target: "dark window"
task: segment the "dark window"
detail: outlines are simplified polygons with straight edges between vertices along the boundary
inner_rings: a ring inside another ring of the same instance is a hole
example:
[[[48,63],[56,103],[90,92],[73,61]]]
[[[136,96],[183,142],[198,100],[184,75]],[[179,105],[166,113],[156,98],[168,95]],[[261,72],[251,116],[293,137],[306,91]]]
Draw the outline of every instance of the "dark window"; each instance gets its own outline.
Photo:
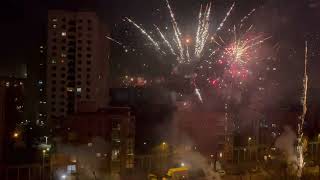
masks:
[[[81,77],[80,73],[78,76],[77,74],[77,78],[81,78]]]
[[[81,85],[81,81],[77,81],[77,85]]]
[[[54,105],[57,103],[54,101],[52,101],[51,104]]]
[[[74,27],[72,27],[67,30],[70,32],[76,32],[76,28]]]
[[[78,64],[81,65],[82,63],[82,61],[80,60],[78,60]]]
[[[90,74],[87,74],[87,78],[90,78]]]
[[[56,111],[56,108],[52,108],[51,111],[54,112]]]
[[[59,89],[61,90],[60,91],[64,92],[65,90],[65,88],[63,87]]]
[[[65,22],[66,20],[65,16],[64,18],[63,16],[62,21]]]
[[[90,27],[88,27],[88,31],[91,31],[93,29]]]
[[[90,72],[92,70],[89,68],[87,68],[87,71]]]
[[[87,20],[87,21],[89,25],[92,21],[90,19]]]
[[[54,98],[57,96],[55,95],[50,96],[53,98]]]
[[[73,20],[71,20],[67,23],[70,25],[75,25],[77,23]]]
[[[57,42],[57,39],[55,38],[52,39],[53,42]]]
[[[90,65],[91,63],[91,61],[87,61],[87,64]]]
[[[90,44],[92,43],[91,40],[87,40],[87,43]]]
[[[77,68],[78,71],[81,72],[81,68]]]
[[[64,112],[64,109],[62,108],[61,107],[60,112]]]
[[[63,93],[61,96],[60,94],[60,98],[64,98],[64,97]]]
[[[51,92],[55,92],[56,90],[57,89],[53,87],[51,90],[53,91]]]
[[[90,92],[90,88],[86,88],[86,91],[89,92]]]
[[[68,38],[71,39],[75,39],[75,36],[73,35],[69,35]]]
[[[92,36],[92,35],[88,33],[87,36],[89,38],[93,37]]]
[[[78,33],[78,36],[81,37],[82,37],[82,33]]]
[[[77,20],[81,23],[84,21],[81,19]]]
[[[64,67],[62,67],[61,70],[64,71],[67,69]]]
[[[88,81],[86,82],[88,86],[90,86],[90,82]]]
[[[56,73],[54,73],[53,72],[52,77],[56,77]]]
[[[66,47],[64,46],[61,47],[62,50],[66,50]]]
[[[52,66],[52,70],[56,70],[56,66]]]
[[[64,74],[61,74],[61,76],[62,78],[66,77],[66,74],[62,73]]]
[[[66,39],[62,39],[61,41],[62,43],[66,43]]]
[[[55,50],[58,48],[56,46],[52,46],[52,49]]]
[[[66,29],[66,25],[64,23],[61,27],[62,29]]]
[[[82,54],[78,53],[78,57],[81,58],[82,56]]]
[[[85,96],[87,97],[85,98],[90,99],[90,96],[88,95]]]
[[[76,48],[80,51],[82,50],[82,47],[80,47]]]
[[[86,56],[87,58],[91,58],[92,55],[91,54],[87,54]]]
[[[55,56],[53,57],[57,56],[57,53],[56,52],[52,52],[52,56]]]
[[[54,80],[53,79],[52,84],[56,84],[56,81]]]
[[[82,30],[82,26],[78,26],[78,30]]]
[[[59,82],[64,85],[64,84],[67,82],[63,80],[61,81]]]
[[[78,43],[82,43],[82,40],[78,40]]]
[[[89,47],[87,47],[87,51],[91,51],[91,48]]]
[[[61,103],[60,101],[60,105],[65,105],[65,102],[62,101]]]

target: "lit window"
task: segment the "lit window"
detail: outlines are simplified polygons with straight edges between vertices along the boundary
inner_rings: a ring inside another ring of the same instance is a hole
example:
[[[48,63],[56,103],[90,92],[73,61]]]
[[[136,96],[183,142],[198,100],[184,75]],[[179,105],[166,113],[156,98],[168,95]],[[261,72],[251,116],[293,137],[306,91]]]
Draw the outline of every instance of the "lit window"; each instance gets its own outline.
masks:
[[[62,32],[61,34],[62,36],[66,36],[66,32]]]
[[[54,23],[52,27],[55,29],[57,27],[56,23],[55,25]]]
[[[53,18],[52,20],[53,22],[57,22],[58,21],[57,18]]]
[[[61,56],[62,57],[66,57],[66,54],[62,53]]]
[[[56,62],[55,58],[54,60],[53,58],[51,61],[52,64],[55,64]]]
[[[41,81],[40,79],[38,82],[39,85],[42,85],[43,83],[42,79]]]
[[[9,87],[10,86],[10,82],[6,82],[6,87]]]
[[[82,93],[81,92],[81,88],[76,88],[77,95],[78,94]]]
[[[69,92],[73,92],[75,90],[73,88],[69,87],[67,87],[67,91]],[[81,92],[81,87],[80,90]]]
[[[68,165],[67,168],[68,173],[75,173],[76,171],[76,165]]]

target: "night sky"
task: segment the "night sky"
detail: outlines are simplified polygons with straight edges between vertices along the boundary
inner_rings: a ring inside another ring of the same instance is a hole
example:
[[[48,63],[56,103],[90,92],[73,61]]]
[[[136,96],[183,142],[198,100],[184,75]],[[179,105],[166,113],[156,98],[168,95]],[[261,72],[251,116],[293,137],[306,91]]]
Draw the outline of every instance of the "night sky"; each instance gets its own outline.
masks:
[[[1,17],[1,21],[3,25],[0,29],[1,49],[0,53],[1,63],[33,63],[33,53],[38,53],[38,47],[45,42],[46,26],[46,16],[48,8],[73,8],[80,7],[80,9],[96,9],[105,22],[112,27],[112,34],[118,34],[123,26],[122,18],[128,16],[147,27],[152,26],[153,22],[169,22],[169,17],[165,7],[165,1],[153,0],[99,0],[95,1],[87,0],[13,0],[2,2],[0,11]],[[319,0],[288,0],[284,1],[270,0],[243,0],[237,2],[236,9],[236,13],[242,16],[253,8],[257,8],[257,15],[252,19],[258,29],[268,32],[274,37],[273,42],[277,42],[281,45],[283,52],[296,51],[293,60],[288,60],[288,54],[283,56],[280,64],[282,69],[280,74],[284,79],[291,76],[299,69],[302,62],[299,61],[303,52],[303,43],[306,32],[317,32],[319,29],[319,25],[316,20],[320,15]],[[143,62],[151,61],[148,59],[156,59],[151,49],[147,48],[141,49],[145,54],[145,56],[136,56],[132,54],[123,54],[120,49],[114,46],[112,54],[113,62],[120,63],[122,70],[133,69],[135,73],[141,73],[141,70],[135,70],[134,63],[136,67]],[[208,1],[203,0],[172,0],[171,4],[175,11],[182,27],[189,28],[183,22],[193,22],[198,13],[200,4]],[[229,0],[218,0],[214,2],[214,9],[213,16],[219,20],[226,11],[233,1]],[[319,66],[320,62],[310,61],[311,73],[314,74]],[[139,33],[134,32],[137,39],[132,40],[128,39],[125,41],[139,41],[143,40]],[[275,8],[279,8],[279,16],[273,17],[271,15]],[[134,58],[136,63],[127,61]],[[131,26],[131,31],[136,31]],[[150,60],[155,63],[158,60]]]

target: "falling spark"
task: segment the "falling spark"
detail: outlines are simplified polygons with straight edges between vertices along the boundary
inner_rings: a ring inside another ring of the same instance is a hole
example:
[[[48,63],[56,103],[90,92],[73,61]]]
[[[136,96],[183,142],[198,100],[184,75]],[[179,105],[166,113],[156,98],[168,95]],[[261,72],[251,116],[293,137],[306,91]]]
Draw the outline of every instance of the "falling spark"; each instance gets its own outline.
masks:
[[[155,47],[158,52],[160,49],[160,47],[158,43],[147,33],[144,29],[129,18],[126,17],[125,19],[129,22],[131,23],[137,28],[141,31],[141,33],[145,35],[152,43]]]
[[[308,51],[307,42],[305,42],[305,51],[304,66],[304,70],[303,89],[303,93],[301,99],[301,103],[303,107],[303,109],[302,113],[300,117],[300,123],[298,126],[298,145],[297,149],[298,153],[298,168],[299,166],[298,173],[298,177],[301,177],[302,173],[302,170],[305,164],[304,160],[303,151],[303,139],[302,141],[303,135],[303,128],[305,120],[305,118],[307,110],[307,99],[308,83],[307,62],[308,57],[307,56]]]

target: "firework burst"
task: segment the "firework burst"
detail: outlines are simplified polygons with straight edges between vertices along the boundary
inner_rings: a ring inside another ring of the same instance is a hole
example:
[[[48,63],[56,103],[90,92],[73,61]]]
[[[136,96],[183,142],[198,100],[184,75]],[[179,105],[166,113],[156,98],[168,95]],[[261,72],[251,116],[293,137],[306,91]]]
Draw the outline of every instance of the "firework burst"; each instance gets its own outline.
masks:
[[[224,67],[224,73],[229,73],[229,77],[233,78],[246,77],[249,73],[249,64],[256,59],[258,46],[270,38],[262,35],[253,35],[253,26],[251,25],[245,30],[245,22],[256,10],[254,9],[242,18],[238,25],[234,25],[232,30],[223,28],[225,25],[235,6],[234,2],[227,11],[226,14],[216,28],[213,28],[211,21],[211,12],[212,4],[210,3],[200,7],[197,22],[196,32],[195,32],[193,37],[188,34],[183,34],[176,18],[176,16],[168,0],[166,0],[166,7],[168,11],[172,28],[172,33],[164,32],[161,29],[158,25],[154,24],[155,31],[157,32],[158,36],[149,33],[140,25],[131,19],[126,17],[124,20],[134,26],[149,42],[154,49],[162,55],[173,55],[177,62],[173,69],[174,69],[175,74],[181,74],[181,70],[185,72],[183,76],[191,79],[190,83],[199,99],[202,103],[202,99],[198,85],[199,78],[203,78],[204,77],[209,84],[227,85],[223,76],[218,77],[212,77],[212,73],[217,76],[216,69],[213,65],[217,64]],[[123,43],[112,38],[107,38],[124,47]]]

